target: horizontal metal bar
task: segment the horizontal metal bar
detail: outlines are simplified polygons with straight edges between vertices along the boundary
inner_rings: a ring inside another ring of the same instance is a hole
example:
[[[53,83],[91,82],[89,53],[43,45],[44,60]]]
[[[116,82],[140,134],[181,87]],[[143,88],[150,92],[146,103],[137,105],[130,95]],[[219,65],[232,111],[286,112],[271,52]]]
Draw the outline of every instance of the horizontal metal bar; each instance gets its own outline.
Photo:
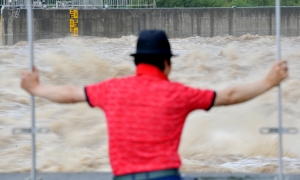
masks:
[[[135,7],[142,8],[153,8],[153,5],[139,5],[141,6],[135,5],[123,5],[125,6],[119,5],[120,6],[113,5],[106,8],[102,5],[95,4],[93,5],[90,4],[86,5],[72,5],[62,6],[56,7],[56,4],[51,4],[53,5],[41,5],[43,6],[37,5],[31,7],[34,9],[48,9],[46,8],[53,9],[64,9],[81,8],[86,7],[91,8],[96,7],[102,9],[124,9],[137,8]],[[13,8],[26,9],[26,6],[24,5],[10,6],[12,5],[5,5],[6,8]]]
[[[89,6],[89,7],[112,8],[154,8],[155,5],[154,5],[153,1],[149,0],[142,0],[133,2],[132,0],[116,0],[112,1],[104,0],[65,0],[61,1],[57,0],[35,0],[37,1],[32,1],[32,7],[35,8],[63,8],[74,7],[72,8],[80,7],[84,6],[85,8]],[[27,7],[26,0],[4,0],[0,2],[0,6],[4,6],[7,8],[23,8]]]
[[[277,179],[277,175],[275,174],[268,173],[255,174],[243,173],[245,174],[239,173],[184,173],[187,175],[184,177],[190,177],[194,179],[202,180],[206,179],[215,180],[231,180],[235,179],[260,180],[272,180]],[[40,177],[44,180],[112,180],[114,176],[110,173],[98,173],[94,172],[86,173],[62,173],[56,172],[58,173],[37,173],[37,179],[39,180],[39,176]],[[0,173],[0,179],[3,180],[24,180],[27,176],[28,178],[28,173]],[[298,180],[300,179],[300,175],[298,174],[285,174],[285,178],[289,180]]]
[[[12,131],[13,134],[15,135],[26,134],[30,134],[32,131],[32,129],[30,128],[14,128]],[[34,132],[34,133],[45,134],[49,133],[50,132],[49,128],[45,127],[41,128],[36,128]]]
[[[260,131],[261,134],[269,134],[280,133],[280,128],[261,128]],[[281,128],[281,132],[285,134],[296,134],[298,133],[298,129],[296,128]]]

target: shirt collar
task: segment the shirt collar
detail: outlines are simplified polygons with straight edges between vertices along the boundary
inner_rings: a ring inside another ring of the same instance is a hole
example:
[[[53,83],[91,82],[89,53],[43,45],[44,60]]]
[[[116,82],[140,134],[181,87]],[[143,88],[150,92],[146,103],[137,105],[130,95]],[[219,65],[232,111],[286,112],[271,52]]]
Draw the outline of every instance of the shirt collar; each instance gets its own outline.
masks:
[[[138,65],[136,71],[136,75],[141,76],[145,75],[155,77],[166,80],[168,80],[167,76],[163,73],[160,69],[153,65],[142,63]]]

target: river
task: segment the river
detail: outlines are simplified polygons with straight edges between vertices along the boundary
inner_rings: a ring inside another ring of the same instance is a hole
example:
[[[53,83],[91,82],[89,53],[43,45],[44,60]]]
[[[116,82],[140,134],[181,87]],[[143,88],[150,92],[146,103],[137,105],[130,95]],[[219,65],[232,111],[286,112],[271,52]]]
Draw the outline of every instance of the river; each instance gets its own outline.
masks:
[[[274,173],[278,171],[278,147],[277,134],[263,135],[258,132],[261,127],[277,127],[277,88],[270,91],[246,103],[232,106],[212,108],[209,112],[195,111],[188,116],[179,150],[183,163],[181,171],[186,172],[230,172],[253,173]],[[200,88],[210,88],[216,90],[226,87],[256,80],[264,77],[276,59],[276,45],[275,37],[245,35],[240,37],[216,37],[212,38],[194,37],[182,39],[170,39],[174,54],[179,55],[172,59],[172,72],[169,79]],[[109,164],[105,117],[101,110],[91,108],[85,103],[73,105],[62,105],[50,102],[36,97],[36,127],[49,127],[50,133],[37,135],[37,170],[41,172],[85,172],[111,171]],[[40,79],[42,83],[61,84],[74,84],[80,86],[98,82],[113,77],[120,77],[134,74],[135,69],[133,61],[129,54],[135,52],[137,38],[133,36],[127,36],[115,39],[91,37],[65,38],[49,40],[39,40],[34,43],[35,63],[40,71]],[[29,172],[31,167],[30,156],[30,135],[12,135],[12,128],[30,127],[30,110],[29,95],[20,88],[20,74],[29,67],[28,47],[27,42],[20,42],[12,46],[0,46],[0,68],[1,72],[0,91],[0,172]],[[300,128],[300,58],[300,38],[282,38],[282,50],[283,58],[289,61],[290,77],[282,83],[283,123],[284,127],[293,127]],[[300,134],[294,135],[284,135],[283,141],[284,151],[284,173],[300,173]]]

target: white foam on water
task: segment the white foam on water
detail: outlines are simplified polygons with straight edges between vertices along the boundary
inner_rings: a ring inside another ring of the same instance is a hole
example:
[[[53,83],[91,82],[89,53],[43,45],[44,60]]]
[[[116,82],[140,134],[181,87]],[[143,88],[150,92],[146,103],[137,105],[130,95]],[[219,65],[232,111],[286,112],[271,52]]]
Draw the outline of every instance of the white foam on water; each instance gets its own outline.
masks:
[[[213,108],[210,112],[196,111],[190,114],[185,125],[180,148],[183,165],[181,170],[188,172],[221,172],[274,173],[278,171],[277,160],[277,135],[261,135],[258,130],[262,127],[277,127],[277,92],[275,88],[261,96],[241,105]],[[256,80],[263,77],[276,59],[276,46],[274,37],[264,37],[246,35],[236,38],[231,36],[210,38],[194,37],[182,39],[170,39],[174,54],[180,55],[172,59],[172,72],[169,79],[200,88],[209,88],[217,90],[226,87]],[[105,116],[100,109],[92,109],[85,103],[73,105],[62,105],[50,102],[36,97],[36,123],[38,127],[49,126],[51,133],[37,136],[37,170],[44,172],[55,172],[110,171],[108,156]],[[134,52],[137,38],[133,36],[127,36],[114,39],[91,37],[67,38],[48,40],[39,40],[35,42],[35,62],[40,71],[41,83],[62,84],[74,84],[82,87],[87,84],[94,83],[114,77],[120,77],[134,74],[135,69],[132,57],[128,56]],[[29,67],[27,42],[20,42],[13,46],[0,46],[1,77],[0,86],[0,172],[30,172],[30,135],[12,135],[12,129],[16,127],[30,127],[30,112],[29,95],[20,88],[20,78],[21,72]],[[295,127],[300,129],[300,72],[300,43],[299,38],[282,38],[283,57],[289,61],[290,77],[282,83],[283,106],[283,127]],[[295,135],[284,135],[284,157],[285,172],[292,173],[300,173],[300,151],[299,134]]]

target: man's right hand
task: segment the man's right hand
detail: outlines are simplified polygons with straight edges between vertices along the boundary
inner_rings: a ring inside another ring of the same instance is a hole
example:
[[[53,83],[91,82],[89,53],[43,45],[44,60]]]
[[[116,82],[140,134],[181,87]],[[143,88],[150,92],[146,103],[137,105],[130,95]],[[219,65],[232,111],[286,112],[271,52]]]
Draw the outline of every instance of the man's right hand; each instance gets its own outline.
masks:
[[[22,74],[21,81],[21,87],[28,92],[32,94],[34,94],[35,90],[39,85],[39,79],[38,70],[35,66],[33,69],[33,72],[28,71],[24,71]]]
[[[84,93],[84,88],[70,85],[44,85],[39,83],[39,79],[38,70],[35,66],[33,72],[26,71],[22,73],[21,83],[21,87],[28,92],[36,96],[38,96],[49,100],[54,102],[63,103],[73,103],[82,102],[86,101],[85,92]]]

